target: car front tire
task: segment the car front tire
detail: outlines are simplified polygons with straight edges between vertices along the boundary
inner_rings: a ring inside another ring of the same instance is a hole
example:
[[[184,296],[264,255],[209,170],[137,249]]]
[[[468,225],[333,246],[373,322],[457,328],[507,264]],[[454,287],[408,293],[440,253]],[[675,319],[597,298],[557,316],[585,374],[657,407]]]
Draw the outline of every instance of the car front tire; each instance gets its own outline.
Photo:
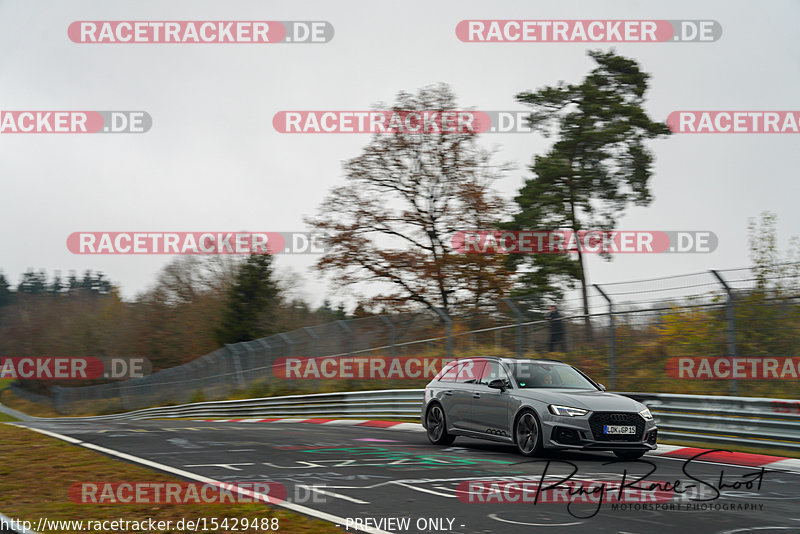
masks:
[[[525,410],[517,417],[514,428],[514,440],[518,450],[522,455],[531,457],[540,454],[542,447],[542,437],[541,426],[535,413],[531,410]]]
[[[445,416],[443,408],[437,403],[429,407],[426,417],[426,426],[428,439],[432,444],[439,445],[449,445],[453,443],[455,436],[448,434],[447,429]]]

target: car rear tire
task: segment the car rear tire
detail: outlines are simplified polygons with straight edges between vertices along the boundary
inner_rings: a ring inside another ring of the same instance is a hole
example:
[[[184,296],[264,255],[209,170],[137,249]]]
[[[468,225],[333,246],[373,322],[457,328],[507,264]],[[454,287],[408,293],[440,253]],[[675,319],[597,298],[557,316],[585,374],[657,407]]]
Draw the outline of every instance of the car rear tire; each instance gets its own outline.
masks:
[[[427,435],[430,442],[436,445],[451,445],[455,439],[455,436],[448,434],[447,429],[445,416],[443,408],[437,403],[429,407],[426,417],[426,421]]]
[[[542,449],[542,439],[541,426],[535,413],[531,410],[525,410],[517,417],[514,427],[514,440],[518,450],[522,455],[531,457],[539,455]]]
[[[613,451],[617,458],[624,460],[633,460],[641,458],[645,454],[646,450],[625,450],[621,451]]]

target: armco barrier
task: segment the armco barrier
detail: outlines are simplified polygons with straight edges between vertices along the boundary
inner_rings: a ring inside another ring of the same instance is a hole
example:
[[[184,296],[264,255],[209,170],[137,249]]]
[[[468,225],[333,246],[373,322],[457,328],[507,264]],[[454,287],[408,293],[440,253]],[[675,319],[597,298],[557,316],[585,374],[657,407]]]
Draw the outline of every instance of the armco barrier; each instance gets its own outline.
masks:
[[[763,448],[800,450],[800,401],[766,398],[670,394],[623,393],[647,405],[659,425],[659,436],[676,441],[690,441],[720,444],[743,444]]]
[[[659,427],[660,437],[680,442],[700,442],[726,444],[738,443],[763,448],[800,450],[800,402],[780,399],[644,393],[619,393],[644,403],[652,412]],[[144,409],[120,414],[77,418],[60,418],[51,420],[114,420],[170,418],[323,418],[418,419],[424,392],[421,388],[298,395],[241,400],[206,402]],[[781,413],[791,410],[796,413]]]
[[[87,417],[40,419],[56,421],[71,420],[109,420],[175,418],[245,418],[260,417],[264,418],[279,417],[337,417],[383,419],[418,419],[424,390],[420,389],[399,389],[352,392],[344,392],[286,396],[239,400],[202,402],[175,406],[150,408],[117,414]]]

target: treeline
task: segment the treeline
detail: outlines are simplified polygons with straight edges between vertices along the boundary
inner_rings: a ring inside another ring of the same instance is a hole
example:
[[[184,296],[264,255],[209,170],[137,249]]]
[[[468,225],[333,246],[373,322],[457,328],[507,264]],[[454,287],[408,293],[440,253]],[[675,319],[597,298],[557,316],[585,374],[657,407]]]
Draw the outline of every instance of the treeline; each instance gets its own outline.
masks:
[[[155,284],[132,299],[123,300],[117,287],[102,272],[86,271],[81,278],[72,273],[63,281],[58,271],[50,278],[45,271],[26,271],[15,288],[0,272],[0,356],[47,356],[144,357],[150,360],[155,370],[186,363],[223,345],[350,317],[342,304],[332,305],[327,301],[316,309],[296,294],[299,281],[294,276],[275,274],[273,267],[273,257],[266,255],[255,255],[248,258],[214,257],[183,257],[173,260],[160,271]],[[369,314],[361,307],[353,313],[363,316]]]

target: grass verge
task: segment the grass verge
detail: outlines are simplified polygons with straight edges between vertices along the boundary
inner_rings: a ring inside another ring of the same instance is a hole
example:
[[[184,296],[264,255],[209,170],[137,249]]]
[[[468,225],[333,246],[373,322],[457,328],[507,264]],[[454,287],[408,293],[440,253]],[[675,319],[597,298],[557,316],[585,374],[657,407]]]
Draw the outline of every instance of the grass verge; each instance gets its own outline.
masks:
[[[55,409],[49,406],[29,401],[16,396],[10,389],[4,389],[0,386],[0,403],[14,409],[32,416],[41,417],[58,417],[60,416]]]
[[[0,412],[0,422],[12,422],[17,421],[17,419],[4,413]]]
[[[12,379],[0,379],[0,394],[2,394],[3,390],[7,388],[12,381]],[[0,412],[0,422],[6,422],[17,421],[17,419],[4,413]]]
[[[69,489],[75,482],[176,482],[180,479],[112,458],[14,425],[2,425],[0,444],[0,511],[11,518],[30,521],[35,525],[41,516],[51,520],[118,520],[139,521],[151,518],[158,520],[172,520],[173,525],[180,519],[216,518],[221,521],[227,517],[231,523],[235,518],[259,519],[264,518],[279,518],[279,532],[332,534],[344,532],[329,523],[265,504],[81,504],[70,501]],[[174,529],[155,532],[175,534],[192,531]],[[217,530],[217,532],[264,532],[260,530]],[[53,532],[63,534],[64,530],[59,531],[43,529],[42,534]],[[131,530],[117,530],[121,533],[135,532]]]

